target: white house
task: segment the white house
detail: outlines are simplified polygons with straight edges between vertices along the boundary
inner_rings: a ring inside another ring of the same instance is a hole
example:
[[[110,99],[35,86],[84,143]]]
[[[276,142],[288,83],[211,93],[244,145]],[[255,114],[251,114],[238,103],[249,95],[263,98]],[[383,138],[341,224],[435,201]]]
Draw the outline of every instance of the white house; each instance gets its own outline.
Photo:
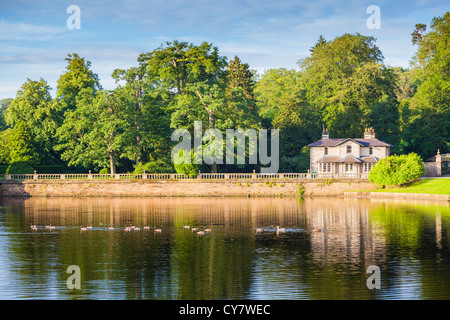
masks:
[[[375,164],[382,158],[389,156],[392,145],[375,138],[375,133],[373,128],[365,129],[364,138],[346,138],[330,139],[328,130],[324,128],[322,134],[322,139],[308,145],[310,148],[310,172],[323,173],[368,173]]]

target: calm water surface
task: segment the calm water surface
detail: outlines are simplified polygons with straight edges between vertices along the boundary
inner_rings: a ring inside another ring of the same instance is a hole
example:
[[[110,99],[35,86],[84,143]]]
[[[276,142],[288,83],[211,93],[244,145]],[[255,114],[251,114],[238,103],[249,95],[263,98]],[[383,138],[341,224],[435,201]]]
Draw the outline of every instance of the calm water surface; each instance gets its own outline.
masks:
[[[450,299],[450,205],[446,202],[370,200],[335,198],[295,199],[181,198],[94,198],[86,199],[64,198],[0,198],[0,299],[290,299]],[[78,265],[81,271],[81,290],[68,290],[66,283],[70,274],[66,273],[68,265]],[[369,265],[378,265],[381,271],[381,289],[368,290],[366,283],[370,274],[366,272]],[[209,233],[199,235],[183,225],[212,229]],[[141,231],[124,231],[125,227],[131,225],[141,227]],[[276,232],[276,225],[287,228],[285,232]],[[81,231],[80,226],[92,226],[91,230]],[[55,226],[54,230],[45,229],[49,224]],[[30,228],[31,224],[37,225],[37,231]],[[156,233],[154,228],[161,228],[161,233]]]

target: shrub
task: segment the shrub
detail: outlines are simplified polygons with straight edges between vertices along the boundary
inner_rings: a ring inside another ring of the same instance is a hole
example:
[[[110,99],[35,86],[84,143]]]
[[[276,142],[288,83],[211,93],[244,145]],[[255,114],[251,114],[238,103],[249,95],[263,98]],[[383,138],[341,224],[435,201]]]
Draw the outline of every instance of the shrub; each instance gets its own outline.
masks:
[[[100,174],[109,174],[109,169],[108,168],[104,168],[100,170],[99,173]]]
[[[8,167],[5,174],[32,174],[34,173],[34,169],[32,163],[27,161],[18,161],[11,163]]]
[[[421,177],[425,172],[423,161],[416,153],[411,153],[407,155],[395,155],[381,159],[378,162],[372,169],[369,174],[369,181],[383,187],[386,186],[396,186],[401,185]]]
[[[177,173],[181,173],[193,178],[194,177],[195,177],[198,175],[199,169],[200,166],[195,164],[186,164],[182,163],[180,164],[175,164],[174,166]]]
[[[147,173],[173,173],[175,170],[171,162],[168,162],[161,159],[156,160],[145,163],[140,163],[137,165],[135,165],[133,173],[138,174]]]
[[[303,197],[304,191],[305,191],[302,185],[300,183],[298,186],[298,196]]]

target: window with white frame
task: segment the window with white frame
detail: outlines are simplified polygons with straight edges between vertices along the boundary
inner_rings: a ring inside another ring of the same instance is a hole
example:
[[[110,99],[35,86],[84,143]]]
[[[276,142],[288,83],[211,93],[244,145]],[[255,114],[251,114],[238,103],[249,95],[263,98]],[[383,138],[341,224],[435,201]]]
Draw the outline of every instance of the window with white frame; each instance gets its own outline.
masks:
[[[369,155],[373,155],[373,147],[369,147]]]
[[[348,173],[352,173],[353,171],[353,164],[351,163],[346,163],[345,166],[345,172]]]
[[[332,171],[332,164],[330,163],[320,163],[319,166],[319,172],[322,173],[331,173]]]
[[[325,147],[324,150],[324,155],[328,155],[328,147]]]
[[[368,172],[371,170],[374,164],[372,163],[364,163],[363,166],[363,172],[367,173]]]
[[[351,145],[347,145],[346,147],[346,151],[347,153],[351,153],[352,151],[352,146]]]

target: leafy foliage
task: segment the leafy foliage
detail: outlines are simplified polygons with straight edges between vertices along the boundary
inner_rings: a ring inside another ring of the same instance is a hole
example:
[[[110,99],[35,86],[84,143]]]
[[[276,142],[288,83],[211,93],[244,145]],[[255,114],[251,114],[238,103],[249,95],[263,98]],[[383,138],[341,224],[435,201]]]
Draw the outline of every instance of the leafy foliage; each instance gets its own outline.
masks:
[[[418,50],[416,56],[414,57],[416,70],[413,80],[419,83],[416,94],[411,98],[410,105],[411,114],[407,129],[411,134],[409,150],[417,152],[423,155],[427,158],[435,154],[437,149],[446,152],[450,152],[450,35],[450,12],[446,12],[443,17],[438,17],[433,19],[428,33],[422,35],[419,40],[415,42],[418,46]]]
[[[175,169],[177,173],[181,173],[187,175],[191,177],[196,177],[201,167],[201,165],[199,164],[195,164],[194,161],[194,153],[192,149],[191,152],[191,163],[179,163],[174,164]],[[180,152],[179,156],[182,157],[183,155],[183,150],[180,150]]]
[[[94,93],[101,88],[97,74],[93,73],[90,69],[91,63],[75,53],[73,54],[69,54],[65,59],[67,62],[66,71],[60,77],[57,82],[57,99],[61,102],[63,110],[72,110],[76,108],[76,101],[79,93],[85,89],[90,89]]]
[[[369,174],[369,180],[373,183],[383,186],[398,186],[416,179],[422,176],[425,172],[424,165],[421,157],[414,153],[411,153],[407,155],[394,155],[379,160],[377,164],[372,169]]]
[[[21,121],[25,123],[29,129],[33,142],[36,146],[40,161],[51,154],[53,156],[53,147],[56,143],[54,136],[57,128],[62,121],[62,115],[60,111],[60,107],[57,101],[52,99],[50,92],[51,90],[46,81],[41,78],[39,81],[33,81],[29,79],[23,84],[19,90],[15,99],[14,98],[5,112],[5,119],[8,126],[13,127]]]

